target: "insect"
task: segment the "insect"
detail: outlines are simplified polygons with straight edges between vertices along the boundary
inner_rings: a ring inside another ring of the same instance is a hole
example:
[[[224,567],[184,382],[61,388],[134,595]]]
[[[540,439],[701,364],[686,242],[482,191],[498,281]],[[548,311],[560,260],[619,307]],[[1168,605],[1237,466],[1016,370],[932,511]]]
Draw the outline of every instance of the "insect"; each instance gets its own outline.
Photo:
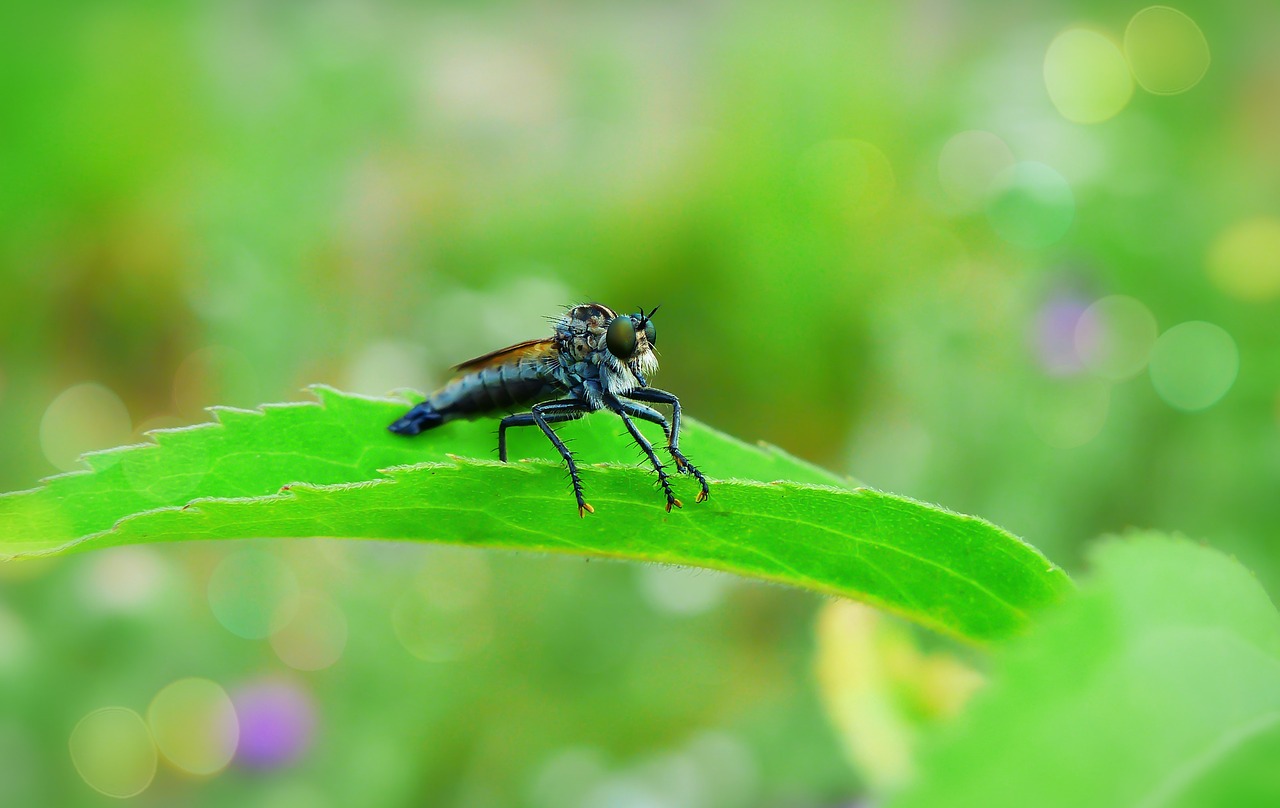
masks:
[[[672,491],[669,475],[651,445],[631,419],[638,418],[662,426],[668,450],[679,472],[692,475],[701,486],[696,501],[703,502],[710,494],[707,480],[679,449],[681,406],[676,395],[648,386],[647,376],[657,371],[658,364],[654,348],[657,333],[652,319],[657,310],[620,315],[599,303],[587,303],[571,307],[555,324],[551,338],[530,340],[477,357],[454,367],[459,376],[387,427],[394,433],[412,436],[459,418],[472,419],[527,407],[529,411],[509,414],[498,423],[498,459],[507,462],[506,432],[510,427],[537,426],[556,448],[566,463],[581,518],[595,509],[584,500],[582,484],[573,455],[551,426],[602,409],[616,414],[652,464],[666,498],[666,511],[683,506]],[[671,422],[647,404],[664,404],[672,406]]]

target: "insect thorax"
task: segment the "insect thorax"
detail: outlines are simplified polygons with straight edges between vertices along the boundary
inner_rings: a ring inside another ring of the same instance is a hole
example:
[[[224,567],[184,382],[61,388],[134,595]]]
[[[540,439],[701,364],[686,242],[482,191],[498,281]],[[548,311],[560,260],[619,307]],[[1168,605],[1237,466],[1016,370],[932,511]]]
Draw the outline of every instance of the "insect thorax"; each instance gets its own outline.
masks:
[[[645,343],[630,361],[624,362],[609,352],[606,346],[606,332],[609,324],[617,314],[602,304],[591,303],[574,306],[555,324],[555,336],[559,358],[558,378],[574,395],[587,401],[596,409],[604,405],[601,400],[602,390],[620,395],[642,385],[636,373],[646,376],[657,371],[657,360],[650,346]]]

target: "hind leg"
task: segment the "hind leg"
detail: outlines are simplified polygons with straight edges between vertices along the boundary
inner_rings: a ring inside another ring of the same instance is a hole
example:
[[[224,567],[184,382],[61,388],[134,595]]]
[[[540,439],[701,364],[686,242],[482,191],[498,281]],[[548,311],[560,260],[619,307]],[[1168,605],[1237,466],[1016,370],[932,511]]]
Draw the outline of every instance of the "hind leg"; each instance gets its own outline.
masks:
[[[532,411],[510,415],[504,418],[499,422],[498,441],[498,451],[500,461],[507,462],[506,430],[511,427],[539,425]],[[578,407],[577,402],[567,401],[563,404],[571,405],[561,408],[547,408],[543,405],[537,405],[542,411],[543,420],[548,424],[576,420],[586,414],[589,410]],[[558,400],[546,404],[562,404]]]
[[[501,420],[499,427],[499,458],[505,463],[507,459],[505,432],[508,427],[537,425],[559,452],[564,460],[568,469],[580,517],[595,510],[584,500],[582,483],[572,454],[550,425],[552,423],[575,420],[590,411],[589,406],[582,402],[567,400],[547,402],[535,405],[530,412],[511,415]]]

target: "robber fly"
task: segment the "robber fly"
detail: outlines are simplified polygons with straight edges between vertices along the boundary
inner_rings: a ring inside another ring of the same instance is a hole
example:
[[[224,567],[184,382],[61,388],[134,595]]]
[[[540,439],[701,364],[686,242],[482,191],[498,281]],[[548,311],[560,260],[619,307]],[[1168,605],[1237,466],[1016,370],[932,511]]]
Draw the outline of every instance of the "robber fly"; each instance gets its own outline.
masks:
[[[647,376],[657,371],[656,331],[652,318],[656,310],[621,316],[598,302],[573,306],[555,324],[551,338],[526,341],[456,365],[457,377],[388,427],[394,433],[411,436],[459,418],[473,419],[527,407],[529,411],[506,415],[498,425],[498,459],[507,461],[506,429],[519,426],[538,426],[559,452],[567,465],[580,517],[595,510],[584,499],[582,485],[573,455],[550,425],[576,419],[601,408],[618,415],[655,470],[666,498],[666,510],[683,505],[672,493],[668,473],[631,417],[661,425],[667,441],[667,449],[680,472],[693,475],[701,486],[696,501],[705,501],[710,493],[707,480],[679,449],[681,406],[675,395],[648,386]],[[641,402],[671,405],[671,423],[658,411]]]

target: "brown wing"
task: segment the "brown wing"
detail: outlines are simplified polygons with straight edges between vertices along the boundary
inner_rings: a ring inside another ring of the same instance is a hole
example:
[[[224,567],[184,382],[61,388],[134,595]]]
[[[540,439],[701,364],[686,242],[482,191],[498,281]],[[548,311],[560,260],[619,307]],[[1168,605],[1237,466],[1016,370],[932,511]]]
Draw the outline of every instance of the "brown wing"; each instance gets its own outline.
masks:
[[[552,356],[555,346],[554,337],[536,340],[530,340],[491,352],[456,365],[453,369],[461,373],[468,373],[477,371],[487,367],[508,364],[515,364],[523,360],[534,361]]]

